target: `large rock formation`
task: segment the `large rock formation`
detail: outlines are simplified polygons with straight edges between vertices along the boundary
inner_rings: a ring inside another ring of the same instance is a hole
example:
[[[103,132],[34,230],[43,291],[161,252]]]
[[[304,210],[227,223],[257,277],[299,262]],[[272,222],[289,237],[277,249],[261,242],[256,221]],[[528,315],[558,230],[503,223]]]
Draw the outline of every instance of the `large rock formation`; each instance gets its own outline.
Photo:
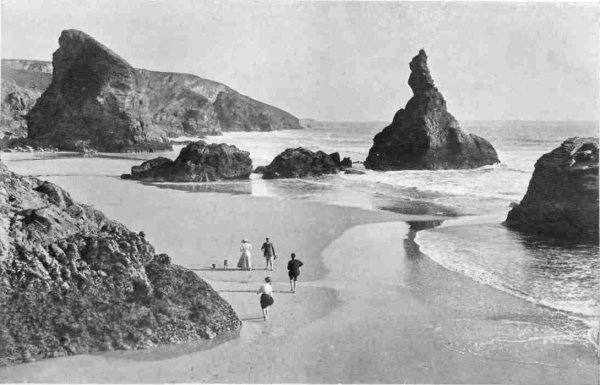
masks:
[[[341,161],[338,153],[327,154],[322,151],[314,152],[304,148],[300,147],[295,149],[289,148],[275,157],[273,161],[267,166],[256,171],[263,173],[263,179],[290,178],[296,178],[320,176],[324,174],[334,174],[352,165],[350,158],[345,158]]]
[[[52,183],[11,173],[0,161],[0,365],[29,361],[33,359],[116,349],[134,349],[206,338],[239,329],[241,323],[231,306],[193,272],[171,263],[166,253],[157,255],[142,233],[136,234],[91,207],[74,202],[68,193]]]
[[[169,148],[167,136],[217,134],[223,131],[244,131],[294,129],[301,128],[298,119],[286,112],[244,96],[222,84],[187,74],[165,73],[136,69],[112,51],[86,34],[76,30],[65,30],[60,36],[58,49],[53,56],[53,77],[50,85],[27,116],[29,138],[45,145],[53,145],[63,149],[94,148],[103,151],[131,151]]]
[[[431,169],[462,169],[475,168],[500,162],[496,152],[490,143],[481,137],[463,132],[455,118],[447,111],[445,99],[435,86],[427,65],[427,56],[424,50],[420,50],[419,54],[413,58],[410,64],[411,73],[408,82],[414,94],[405,107],[397,112],[391,124],[373,138],[374,143],[365,162],[365,167],[376,170]]]
[[[587,239],[598,243],[599,231],[599,221],[598,138],[571,138],[549,153],[545,154],[536,162],[535,169],[526,194],[520,204],[512,208],[508,214],[505,224],[510,227],[528,233],[536,233],[564,239]]]
[[[241,151],[236,146],[224,144],[208,144],[202,140],[189,144],[183,148],[175,161],[161,157],[144,162],[138,166],[133,166],[130,174],[123,175],[122,179],[131,179],[151,181],[190,182],[201,182],[236,179],[248,179],[252,171],[252,162],[247,151]]]
[[[7,139],[23,138],[27,136],[27,128],[26,115],[34,105],[36,101],[51,82],[52,76],[52,68],[51,63],[47,62],[28,60],[2,60],[1,82],[0,119],[0,139]]]

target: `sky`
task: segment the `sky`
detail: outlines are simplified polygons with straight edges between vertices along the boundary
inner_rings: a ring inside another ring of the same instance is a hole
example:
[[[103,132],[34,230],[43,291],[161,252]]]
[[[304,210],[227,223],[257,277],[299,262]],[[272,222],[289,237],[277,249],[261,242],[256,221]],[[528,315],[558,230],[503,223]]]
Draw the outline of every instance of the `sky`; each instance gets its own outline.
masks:
[[[63,29],[80,29],[110,48],[136,67],[160,71],[190,73],[223,83],[246,95],[281,108],[300,118],[336,121],[390,121],[397,110],[405,105],[412,93],[407,83],[411,58],[423,47],[429,56],[429,68],[438,88],[446,99],[449,111],[459,120],[600,120],[600,4],[552,3],[355,2],[136,0],[2,0],[1,47],[2,58],[50,60],[58,45],[58,38]]]

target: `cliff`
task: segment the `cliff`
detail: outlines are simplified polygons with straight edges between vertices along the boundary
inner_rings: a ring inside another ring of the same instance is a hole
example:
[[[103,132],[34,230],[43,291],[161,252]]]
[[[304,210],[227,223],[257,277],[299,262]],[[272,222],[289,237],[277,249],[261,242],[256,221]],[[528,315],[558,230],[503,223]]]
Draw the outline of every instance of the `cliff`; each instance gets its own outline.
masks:
[[[541,234],[568,240],[590,240],[597,243],[599,236],[599,221],[598,138],[569,138],[555,149],[539,158],[535,165],[535,169],[531,179],[526,193],[520,204],[512,208],[508,214],[505,224],[509,227],[523,232]]]
[[[427,56],[424,50],[420,50],[419,54],[413,58],[409,65],[411,70],[408,83],[413,92],[413,97],[409,100],[404,109],[400,109],[394,116],[392,123],[374,137],[373,143],[365,163],[365,167],[376,170],[429,169],[464,169],[475,168],[500,162],[496,152],[488,141],[480,137],[463,131],[454,117],[448,112],[445,99],[435,86],[427,65]]]
[[[52,65],[48,62],[28,60],[2,60],[0,107],[1,112],[0,117],[0,140],[4,137],[11,138],[23,138],[27,136],[27,128],[26,115],[41,95],[51,82],[52,76]]]
[[[193,272],[172,263],[166,254],[157,254],[142,233],[136,234],[122,225],[107,218],[99,211],[74,201],[67,192],[52,183],[11,173],[0,161],[0,365],[30,361],[35,359],[115,349],[136,349],[213,337],[220,334],[238,330],[241,323],[231,306]]]
[[[183,135],[193,136],[209,134],[218,134],[223,131],[247,131],[293,129],[301,128],[298,119],[284,111],[242,95],[222,84],[192,75],[185,74],[157,72],[133,68],[129,63],[106,47],[81,31],[67,30],[60,35],[58,50],[53,55],[53,73],[51,83],[27,115],[28,138],[43,146],[52,145],[66,150],[79,149],[83,146],[103,151],[140,151],[169,148],[168,138]]]

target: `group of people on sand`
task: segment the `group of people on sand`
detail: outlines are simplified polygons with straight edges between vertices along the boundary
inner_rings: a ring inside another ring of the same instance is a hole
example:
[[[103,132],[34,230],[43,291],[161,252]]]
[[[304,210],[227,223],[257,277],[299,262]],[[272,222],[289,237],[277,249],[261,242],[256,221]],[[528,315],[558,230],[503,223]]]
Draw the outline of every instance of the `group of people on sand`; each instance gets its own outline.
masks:
[[[256,293],[260,295],[260,303],[264,319],[266,322],[270,306],[274,304],[273,291],[270,277],[266,277],[262,285]],[[295,253],[291,253],[291,256],[287,266],[288,274],[290,281],[290,292],[296,293],[296,284],[300,271],[300,267],[304,265],[300,260],[296,259]],[[237,265],[238,268],[251,271],[252,269],[252,246],[247,239],[243,239],[240,249],[241,255]],[[270,242],[268,237],[261,247],[266,263],[265,270],[273,271],[273,262],[277,257],[273,243]]]
[[[240,248],[240,252],[242,253],[237,265],[238,268],[251,271],[252,269],[252,246],[247,239],[242,239],[242,244]],[[275,251],[274,245],[270,241],[267,237],[261,248],[262,252],[266,261],[266,269],[273,271],[273,262],[277,257]]]

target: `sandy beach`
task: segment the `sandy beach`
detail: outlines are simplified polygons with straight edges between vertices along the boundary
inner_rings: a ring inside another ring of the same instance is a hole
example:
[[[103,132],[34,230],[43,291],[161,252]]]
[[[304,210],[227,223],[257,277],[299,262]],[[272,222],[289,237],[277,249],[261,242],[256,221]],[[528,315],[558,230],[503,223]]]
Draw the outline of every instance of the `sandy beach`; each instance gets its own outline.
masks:
[[[133,230],[145,232],[158,251],[170,254],[174,262],[193,269],[231,303],[243,322],[239,336],[143,351],[119,351],[59,358],[0,368],[0,381],[5,382],[33,382],[130,383],[134,382],[335,383],[357,382],[414,383],[468,383],[591,384],[599,381],[598,362],[591,345],[573,343],[561,338],[561,332],[547,322],[550,316],[559,325],[561,315],[506,294],[444,269],[421,254],[407,221],[417,219],[383,211],[376,212],[295,200],[260,198],[242,194],[189,193],[106,177],[89,175],[75,178],[53,176],[48,178],[73,192],[75,199],[93,203],[109,216],[122,222]],[[220,267],[224,258],[234,267],[237,261],[239,244],[242,237],[249,238],[255,247],[253,271],[211,269],[212,262]],[[256,290],[267,274],[274,279],[275,301],[268,322],[262,320]],[[291,252],[295,252],[304,263],[296,295],[290,293],[285,265]],[[266,235],[274,242],[278,257],[273,272],[264,270],[264,260],[258,251]],[[103,192],[93,188],[99,177],[106,188]],[[136,209],[135,200],[149,202],[144,210]],[[152,204],[169,198],[169,205]]]

